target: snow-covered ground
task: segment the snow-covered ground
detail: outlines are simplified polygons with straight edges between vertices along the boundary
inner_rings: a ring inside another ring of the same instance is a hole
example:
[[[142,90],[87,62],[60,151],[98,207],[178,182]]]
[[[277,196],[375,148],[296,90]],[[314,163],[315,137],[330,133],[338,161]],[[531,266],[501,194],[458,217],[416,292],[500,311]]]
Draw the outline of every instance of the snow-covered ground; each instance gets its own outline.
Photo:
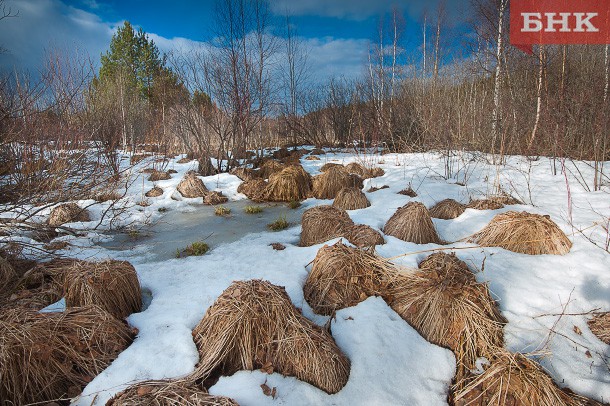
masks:
[[[457,247],[455,254],[477,272],[477,280],[487,283],[508,323],[505,329],[506,347],[511,351],[532,353],[559,385],[604,402],[610,399],[610,349],[590,332],[586,323],[591,310],[610,311],[610,255],[607,250],[610,209],[610,187],[591,193],[593,171],[586,162],[566,163],[566,176],[558,165],[557,175],[552,175],[552,162],[544,158],[534,161],[512,156],[500,168],[464,154],[453,159],[455,173],[446,180],[444,159],[435,154],[356,155],[352,153],[322,154],[321,161],[302,161],[303,166],[314,176],[325,162],[349,163],[355,161],[384,168],[386,175],[365,181],[364,189],[386,185],[390,187],[367,194],[372,207],[348,212],[354,221],[380,230],[397,208],[412,200],[422,202],[428,207],[448,197],[465,203],[492,193],[496,184],[525,203],[494,211],[468,209],[455,220],[433,220],[441,238],[452,243],[442,247],[448,252]],[[75,244],[61,253],[82,258],[127,258],[135,265],[143,288],[152,291],[152,302],[143,312],[129,316],[128,322],[140,330],[135,342],[86,387],[76,405],[103,405],[112,395],[132,383],[148,379],[177,378],[192,372],[199,356],[190,333],[212,303],[234,280],[263,279],[284,287],[294,304],[312,321],[323,325],[328,318],[314,314],[303,297],[303,285],[317,251],[321,246],[298,247],[300,225],[296,224],[281,232],[260,231],[214,247],[204,256],[158,261],[148,253],[156,248],[144,242],[133,250],[120,251],[91,246],[92,242],[110,238],[100,231],[81,237],[60,237]],[[424,405],[445,404],[456,364],[451,352],[427,342],[379,298],[370,298],[354,307],[341,310],[331,324],[335,341],[352,362],[349,383],[333,396],[294,378],[246,370],[221,379],[209,392],[234,398],[242,405]],[[516,254],[499,248],[482,248],[461,241],[484,227],[498,213],[514,210],[550,215],[575,245],[565,256]],[[209,210],[200,199],[183,199],[172,193],[186,170],[195,168],[195,163],[170,164],[177,172],[170,180],[155,182],[167,192],[160,198],[148,198],[149,207],[134,205],[153,184],[138,177],[127,190],[123,214],[112,225],[135,225],[164,219],[160,207],[176,212]],[[386,244],[377,247],[378,254],[404,266],[415,267],[437,244],[419,245],[385,236]],[[225,174],[202,178],[209,189],[221,191],[233,200],[246,198],[235,191],[240,182],[235,176]],[[92,206],[92,222],[71,225],[84,228],[98,223],[106,205]],[[410,184],[419,194],[414,199],[396,193]],[[276,399],[263,395],[260,385],[278,388]],[[332,202],[308,198],[302,209]],[[287,249],[275,252],[268,244],[282,242]],[[81,201],[83,207],[93,201]],[[101,230],[111,227],[107,221]],[[136,170],[148,164],[143,161]]]

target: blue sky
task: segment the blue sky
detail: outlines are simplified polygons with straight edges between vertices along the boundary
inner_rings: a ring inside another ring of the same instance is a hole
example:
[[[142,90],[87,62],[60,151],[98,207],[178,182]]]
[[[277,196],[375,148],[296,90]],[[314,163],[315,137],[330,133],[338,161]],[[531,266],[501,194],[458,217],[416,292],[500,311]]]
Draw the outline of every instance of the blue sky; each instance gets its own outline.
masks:
[[[43,64],[45,49],[65,49],[87,52],[97,64],[100,55],[107,47],[116,27],[126,20],[144,29],[155,41],[162,51],[192,47],[213,37],[214,0],[175,0],[170,2],[163,0],[4,0],[14,10],[19,10],[19,17],[0,21],[0,45],[9,50],[0,56],[0,68],[7,69],[15,66],[36,71]],[[380,16],[389,13],[395,5],[401,8],[405,17],[405,31],[403,45],[409,54],[418,55],[421,47],[421,18],[425,11],[434,14],[439,0],[272,0],[270,4],[277,26],[274,34],[281,36],[282,15],[289,11],[298,32],[310,50],[310,61],[313,77],[321,78],[341,75],[353,78],[362,72],[370,40],[373,39]],[[463,21],[468,12],[467,1],[445,0],[448,18],[452,26],[452,36],[448,33],[444,39],[447,46],[459,49],[460,39],[456,32],[463,32],[463,26],[456,26],[456,21]]]

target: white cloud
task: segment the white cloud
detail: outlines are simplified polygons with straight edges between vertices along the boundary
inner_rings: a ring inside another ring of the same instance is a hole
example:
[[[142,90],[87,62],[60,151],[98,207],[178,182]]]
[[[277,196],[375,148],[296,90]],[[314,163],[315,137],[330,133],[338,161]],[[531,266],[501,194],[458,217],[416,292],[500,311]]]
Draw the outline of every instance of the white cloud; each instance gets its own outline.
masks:
[[[308,62],[311,67],[310,80],[316,82],[320,82],[331,77],[345,76],[347,78],[352,78],[358,76],[362,71],[365,63],[368,50],[368,40],[358,39],[345,39],[325,38],[319,39],[316,38],[312,39],[305,39],[305,46],[309,49]]]

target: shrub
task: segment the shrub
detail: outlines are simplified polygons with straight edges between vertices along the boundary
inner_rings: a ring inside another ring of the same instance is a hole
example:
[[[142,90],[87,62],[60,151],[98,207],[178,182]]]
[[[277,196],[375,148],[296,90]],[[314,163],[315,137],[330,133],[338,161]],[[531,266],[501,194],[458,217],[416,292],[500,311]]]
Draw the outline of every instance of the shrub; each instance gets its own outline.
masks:
[[[186,256],[201,256],[205,254],[209,251],[209,245],[206,243],[202,241],[198,241],[194,242],[188,246],[186,248],[182,253]]]

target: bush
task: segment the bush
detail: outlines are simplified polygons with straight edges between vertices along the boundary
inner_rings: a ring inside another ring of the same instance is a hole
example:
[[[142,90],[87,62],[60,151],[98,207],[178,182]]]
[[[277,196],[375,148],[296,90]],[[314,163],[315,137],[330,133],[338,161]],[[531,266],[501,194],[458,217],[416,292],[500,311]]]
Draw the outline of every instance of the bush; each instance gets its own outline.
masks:
[[[289,225],[289,224],[286,219],[286,215],[280,215],[276,221],[267,225],[268,228],[274,231],[278,231],[286,229]]]
[[[263,208],[260,206],[246,206],[244,210],[246,214],[257,214],[263,212]]]
[[[230,214],[231,213],[231,209],[223,206],[221,205],[222,206],[217,206],[215,209],[215,215],[220,216],[225,216]]]

